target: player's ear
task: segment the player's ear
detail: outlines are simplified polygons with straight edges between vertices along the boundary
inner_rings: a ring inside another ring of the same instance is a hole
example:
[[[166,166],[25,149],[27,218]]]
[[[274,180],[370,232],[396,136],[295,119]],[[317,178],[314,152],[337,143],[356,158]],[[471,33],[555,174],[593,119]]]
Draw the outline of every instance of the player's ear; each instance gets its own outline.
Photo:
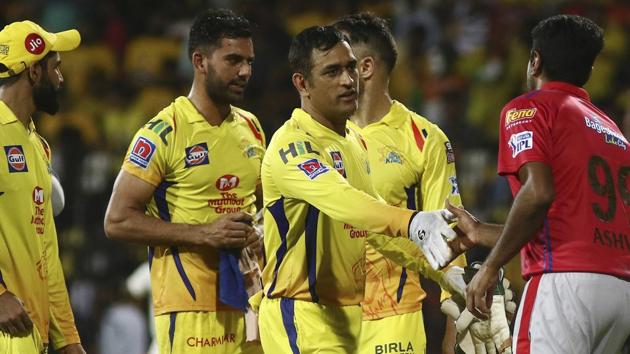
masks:
[[[542,74],[543,65],[541,56],[539,51],[535,49],[531,51],[530,56],[529,64],[531,72],[535,78]]]
[[[366,56],[360,60],[357,66],[359,77],[365,80],[369,79],[373,76],[375,69],[375,62],[374,57],[370,56]]]
[[[199,71],[205,74],[207,73],[206,62],[205,63],[204,58],[205,56],[201,53],[202,52],[194,51],[191,58],[192,65],[195,71]]]
[[[309,97],[308,83],[308,79],[301,73],[295,72],[297,73],[293,73],[292,78],[292,83],[299,93],[301,97]]]
[[[44,70],[43,66],[38,63],[36,63],[32,65],[26,70],[28,78],[32,85],[39,81],[44,74]]]

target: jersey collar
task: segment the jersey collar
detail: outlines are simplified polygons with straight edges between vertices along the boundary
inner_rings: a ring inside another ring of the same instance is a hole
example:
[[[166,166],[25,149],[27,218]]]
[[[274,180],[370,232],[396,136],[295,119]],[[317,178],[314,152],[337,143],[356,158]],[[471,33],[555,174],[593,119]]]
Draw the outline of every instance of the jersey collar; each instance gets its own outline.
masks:
[[[551,81],[544,84],[541,88],[541,90],[556,90],[565,92],[571,95],[576,96],[590,102],[590,97],[587,91],[582,88],[569,83],[556,81]]]
[[[182,96],[177,99],[178,103],[185,106],[186,115],[185,115],[188,123],[206,122],[206,120],[197,109],[189,98],[184,96]],[[234,107],[230,106],[231,111],[224,121],[231,121],[234,119],[235,111]]]
[[[315,120],[310,114],[303,110],[299,108],[295,108],[292,113],[291,119],[297,122],[300,128],[301,128],[307,133],[315,137],[330,137],[343,139],[344,138],[332,130],[326,127],[320,123]],[[349,130],[346,126],[346,132]]]
[[[18,120],[14,113],[11,110],[3,101],[0,101],[0,124],[7,124],[15,122],[19,121]]]
[[[398,127],[404,124],[410,113],[408,109],[401,103],[395,100],[393,100],[392,104],[389,111],[380,121],[392,127]]]

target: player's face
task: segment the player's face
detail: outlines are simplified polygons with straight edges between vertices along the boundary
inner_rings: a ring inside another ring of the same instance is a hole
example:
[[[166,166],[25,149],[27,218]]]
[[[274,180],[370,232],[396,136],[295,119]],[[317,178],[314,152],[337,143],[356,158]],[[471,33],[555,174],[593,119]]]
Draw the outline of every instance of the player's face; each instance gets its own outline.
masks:
[[[61,64],[59,53],[55,53],[45,61],[42,65],[43,72],[41,78],[33,85],[33,99],[37,111],[41,111],[53,115],[57,113],[59,109],[58,93],[63,83],[63,77],[58,66]]]
[[[208,73],[205,81],[205,85],[208,96],[214,101],[218,103],[231,104],[239,102],[243,99],[245,89],[252,74],[252,65],[254,58],[254,53],[253,44],[251,38],[222,38],[219,47],[215,48],[208,58]]]
[[[358,106],[358,80],[357,61],[348,43],[344,41],[342,41],[329,50],[325,51],[314,50],[312,54],[313,65],[310,77],[307,81],[307,90],[313,107],[323,114],[327,119],[340,121],[348,119],[356,110]]]

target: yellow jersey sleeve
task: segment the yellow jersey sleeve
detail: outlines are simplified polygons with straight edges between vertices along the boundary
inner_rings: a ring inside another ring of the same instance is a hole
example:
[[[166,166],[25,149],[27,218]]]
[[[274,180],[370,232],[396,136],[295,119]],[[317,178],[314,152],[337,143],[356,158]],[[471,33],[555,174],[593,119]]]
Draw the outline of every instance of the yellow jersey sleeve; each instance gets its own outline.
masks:
[[[414,211],[393,207],[370,195],[351,186],[343,176],[325,162],[320,153],[321,149],[308,136],[286,135],[283,142],[278,142],[277,146],[284,146],[278,151],[268,151],[268,161],[271,172],[275,177],[276,185],[280,194],[286,197],[303,200],[319,209],[323,213],[337,220],[362,229],[391,236],[399,236],[408,237],[408,225]],[[304,153],[297,152],[302,149]]]
[[[458,206],[462,205],[456,174],[454,151],[450,142],[441,129],[434,125],[431,126],[425,147],[425,154],[426,166],[421,183],[420,190],[423,210],[435,210],[444,208],[446,198],[452,204]],[[441,270],[441,272],[446,272],[450,266],[455,266],[466,267],[466,262],[465,255],[462,254],[451,262],[448,266]],[[425,273],[430,278],[437,281],[441,275],[435,270],[430,267],[426,267]],[[441,297],[441,301],[450,298],[451,294],[442,289]]]

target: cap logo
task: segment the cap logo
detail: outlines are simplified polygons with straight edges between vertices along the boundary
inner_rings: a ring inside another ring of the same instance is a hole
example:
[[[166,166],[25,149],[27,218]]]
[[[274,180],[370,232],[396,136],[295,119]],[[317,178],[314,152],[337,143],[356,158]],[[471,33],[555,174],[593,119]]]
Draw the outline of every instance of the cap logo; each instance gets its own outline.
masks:
[[[45,43],[41,36],[35,33],[31,33],[26,37],[25,42],[25,47],[28,52],[32,54],[37,55],[41,54],[45,49],[46,44]]]

